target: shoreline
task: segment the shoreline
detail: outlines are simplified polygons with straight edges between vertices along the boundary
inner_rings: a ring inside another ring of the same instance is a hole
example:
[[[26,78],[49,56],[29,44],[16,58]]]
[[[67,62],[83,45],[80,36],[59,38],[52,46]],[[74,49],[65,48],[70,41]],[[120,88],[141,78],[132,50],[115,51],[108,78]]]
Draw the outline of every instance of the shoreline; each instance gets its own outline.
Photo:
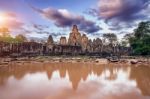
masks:
[[[150,62],[150,58],[148,57],[144,57],[140,58],[142,57],[130,58],[132,59],[128,58],[122,58],[116,61],[110,61],[106,58],[95,58],[97,57],[93,58],[95,57],[92,58],[87,56],[82,57],[84,56],[80,57],[82,56],[75,57],[69,56],[71,57],[66,57],[50,56],[38,56],[36,57],[26,57],[12,58],[8,57],[2,58],[1,56],[0,61],[0,67],[3,66],[8,65],[12,63],[30,63],[34,62],[45,63],[91,63],[104,65],[111,64],[117,64],[132,65],[142,65],[149,66]]]

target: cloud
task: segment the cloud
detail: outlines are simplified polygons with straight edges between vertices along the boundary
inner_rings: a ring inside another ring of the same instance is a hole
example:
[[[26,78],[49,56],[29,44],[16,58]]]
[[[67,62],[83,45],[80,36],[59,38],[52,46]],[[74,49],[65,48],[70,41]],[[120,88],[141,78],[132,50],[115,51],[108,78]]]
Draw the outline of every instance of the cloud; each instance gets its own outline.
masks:
[[[34,24],[32,24],[34,28],[41,31],[45,29],[49,28],[49,27],[45,25],[41,25],[33,23]]]
[[[86,10],[86,13],[92,15],[92,16],[96,16],[98,19],[103,20],[110,26],[117,26],[122,25],[124,29],[125,28],[129,28],[129,27],[131,28],[133,24],[135,24],[137,21],[146,20],[150,19],[150,15],[146,12],[149,12],[150,1],[148,0],[99,0],[97,8],[93,8],[88,10],[87,12]]]
[[[17,18],[17,15],[15,13],[11,12],[5,12],[7,13],[2,13],[5,14],[5,15],[13,18]]]
[[[25,24],[23,22],[16,20],[10,20],[7,26],[11,28],[12,29],[22,29],[22,26]]]
[[[107,20],[111,19],[116,18],[123,21],[128,21],[140,18],[144,18],[144,15],[140,15],[142,14],[140,12],[148,7],[149,3],[149,1],[147,0],[109,0],[109,3],[108,0],[101,0],[99,2],[99,6],[100,12],[99,14],[101,18],[103,18]]]
[[[6,27],[12,30],[17,29],[21,29],[24,24],[20,19],[19,21],[19,19],[16,14],[17,13],[9,12],[3,12],[5,13],[0,13],[0,16],[3,18],[3,22],[0,23],[0,27]]]
[[[52,30],[48,30],[50,29],[49,26],[45,25],[38,24],[34,23],[31,24],[23,28],[22,29],[21,33],[25,34],[30,37],[30,36],[33,37],[41,38],[42,36],[42,38],[49,37],[47,36],[52,35],[54,38],[55,36],[55,39],[61,36],[66,36],[66,34],[61,32],[62,33],[58,32],[53,32]],[[36,37],[39,36],[40,36],[40,37]]]
[[[99,31],[101,28],[97,25],[96,24],[96,23],[90,20],[85,19],[85,17],[80,15],[76,15],[72,13],[65,9],[55,9],[51,8],[41,9],[36,8],[32,6],[32,10],[33,9],[42,15],[42,16],[51,21],[53,21],[56,26],[59,27],[65,28],[66,27],[70,27],[75,24],[78,25],[79,29],[88,33],[93,33]]]
[[[100,30],[102,30],[102,28],[97,25],[95,25],[95,23],[91,21],[85,20],[87,21],[84,21],[80,26],[79,24],[79,29],[80,29],[87,32],[88,34],[92,34],[98,32]]]
[[[46,42],[47,38],[45,37],[39,38],[41,37],[31,37],[33,36],[29,37],[31,36],[28,37],[29,41],[42,42]]]
[[[65,36],[67,34],[63,33],[57,32],[51,32],[53,33],[48,33],[51,35],[55,37]]]
[[[112,24],[109,24],[109,28],[107,29],[114,31],[120,31],[127,28],[132,28],[137,26],[137,24],[133,22],[134,23],[122,23],[124,22],[117,23],[120,21],[114,22],[114,21],[110,23]]]
[[[42,25],[33,23],[31,24],[27,26],[27,25],[21,29],[21,32],[25,34],[39,34],[37,35],[41,34],[48,35],[49,33],[48,29],[50,28],[46,25]]]

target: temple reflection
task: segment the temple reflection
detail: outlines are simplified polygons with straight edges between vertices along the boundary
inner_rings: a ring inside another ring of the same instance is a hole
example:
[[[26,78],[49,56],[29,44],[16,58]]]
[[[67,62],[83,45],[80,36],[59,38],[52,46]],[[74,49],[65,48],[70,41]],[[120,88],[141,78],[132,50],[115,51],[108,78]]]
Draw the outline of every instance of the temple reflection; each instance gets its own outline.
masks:
[[[132,79],[136,80],[138,88],[141,90],[142,94],[146,96],[150,95],[150,68],[145,66],[140,66],[138,67],[133,67],[131,68],[130,79]]]
[[[52,76],[53,78],[53,74],[55,71],[59,71],[59,75],[62,79],[67,77],[67,76],[69,77],[69,81],[72,85],[72,89],[77,90],[79,85],[81,82],[82,80],[83,82],[87,81],[88,77],[93,74],[94,75],[98,77],[102,77],[100,76],[103,75],[105,80],[111,81],[115,81],[119,75],[119,72],[120,70],[128,74],[129,74],[128,80],[135,80],[137,84],[137,86],[141,91],[142,94],[147,96],[150,95],[150,68],[146,67],[141,67],[143,66],[138,67],[118,66],[106,65],[101,65],[90,63],[91,64],[87,63],[44,63],[44,64],[34,62],[36,63],[13,64],[9,65],[11,66],[6,66],[0,67],[0,86],[4,85],[7,81],[9,77],[15,77],[15,79],[20,80],[27,74],[33,74],[37,72],[44,72],[47,74],[47,78],[51,81]]]

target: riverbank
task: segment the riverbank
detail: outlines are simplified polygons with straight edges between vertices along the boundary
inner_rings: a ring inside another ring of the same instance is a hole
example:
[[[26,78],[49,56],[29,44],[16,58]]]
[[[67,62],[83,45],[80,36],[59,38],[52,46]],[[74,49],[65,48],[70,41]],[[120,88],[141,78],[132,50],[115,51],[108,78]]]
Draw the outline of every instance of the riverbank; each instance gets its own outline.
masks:
[[[69,63],[89,63],[100,64],[104,65],[111,64],[117,64],[132,65],[142,65],[149,66],[150,62],[150,58],[146,58],[142,57],[141,59],[141,57],[137,58],[138,57],[134,58],[122,58],[118,60],[112,61],[111,61],[106,58],[102,58],[92,57],[86,56],[82,57],[84,56],[80,57],[82,56],[78,57],[80,56],[76,57],[65,57],[61,56],[63,57],[49,56],[39,56],[37,57],[29,57],[13,58],[0,58],[0,66],[6,66],[12,63],[30,63],[34,62],[45,63],[62,63],[60,62]]]

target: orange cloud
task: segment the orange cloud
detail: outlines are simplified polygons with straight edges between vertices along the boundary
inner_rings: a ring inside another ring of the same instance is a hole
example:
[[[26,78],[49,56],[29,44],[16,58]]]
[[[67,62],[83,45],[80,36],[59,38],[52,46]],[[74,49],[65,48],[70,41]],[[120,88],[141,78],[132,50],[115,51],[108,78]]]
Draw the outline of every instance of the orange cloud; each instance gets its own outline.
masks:
[[[6,27],[12,29],[19,29],[24,25],[23,21],[22,23],[20,19],[19,21],[19,19],[15,13],[7,12],[3,12],[5,13],[0,13],[0,27]]]

